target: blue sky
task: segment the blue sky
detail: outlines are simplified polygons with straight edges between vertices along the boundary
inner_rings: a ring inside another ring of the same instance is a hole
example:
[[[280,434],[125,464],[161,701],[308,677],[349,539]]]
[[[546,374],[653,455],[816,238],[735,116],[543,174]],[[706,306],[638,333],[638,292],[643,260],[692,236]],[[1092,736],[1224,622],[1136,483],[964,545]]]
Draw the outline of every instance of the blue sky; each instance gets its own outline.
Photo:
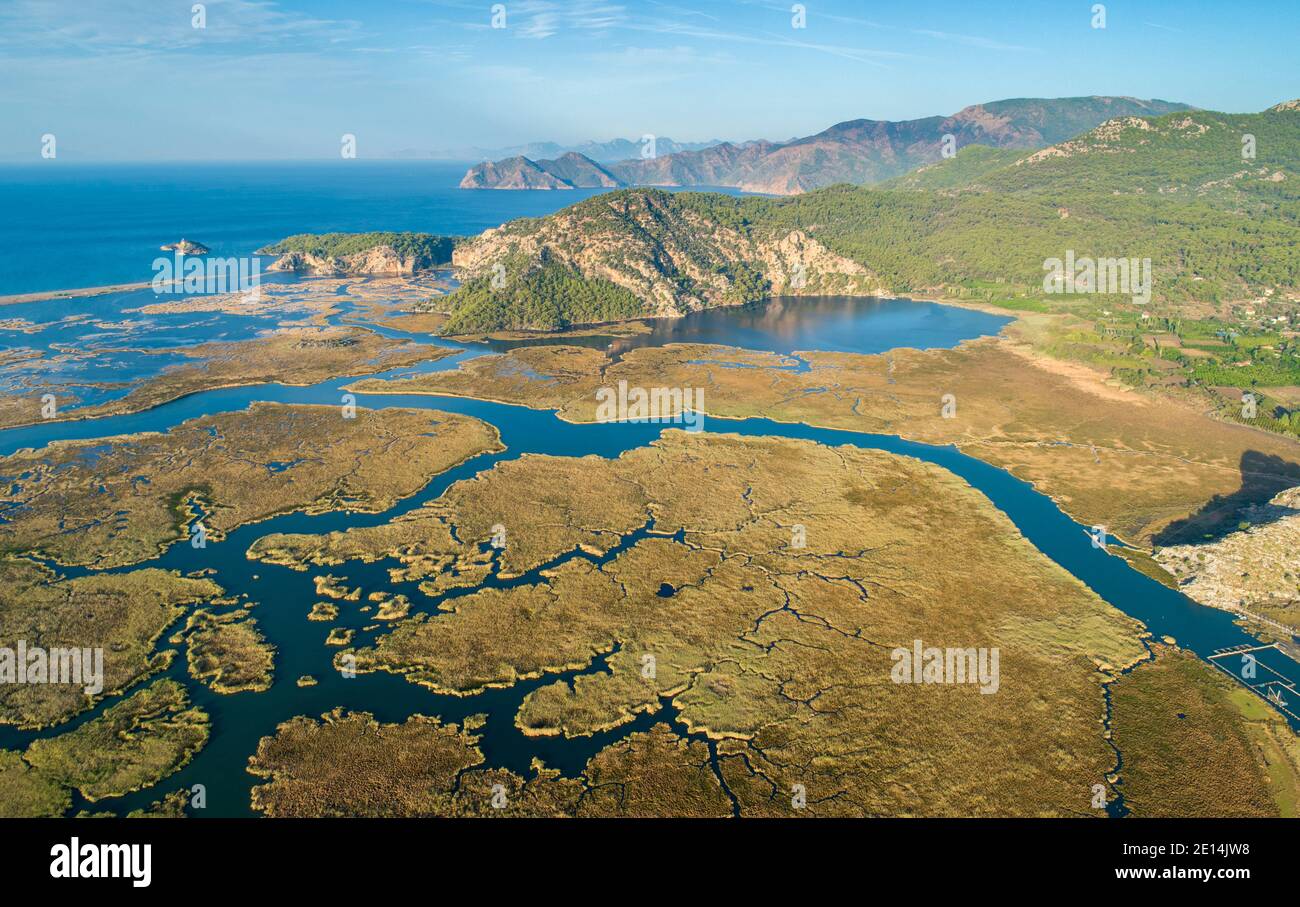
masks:
[[[43,133],[57,136],[60,160],[337,158],[341,134],[355,134],[359,158],[474,146],[661,135],[681,140],[789,138],[857,117],[896,119],[951,113],[970,104],[1008,97],[1116,94],[1164,98],[1227,111],[1255,111],[1300,94],[1300,1],[1118,0],[1106,3],[1106,28],[1092,28],[1092,0],[953,1],[806,0],[806,28],[795,28],[789,1],[504,0],[506,28],[491,28],[493,3],[431,0],[206,0],[206,28],[193,28],[192,0],[0,0],[0,158],[36,158]]]

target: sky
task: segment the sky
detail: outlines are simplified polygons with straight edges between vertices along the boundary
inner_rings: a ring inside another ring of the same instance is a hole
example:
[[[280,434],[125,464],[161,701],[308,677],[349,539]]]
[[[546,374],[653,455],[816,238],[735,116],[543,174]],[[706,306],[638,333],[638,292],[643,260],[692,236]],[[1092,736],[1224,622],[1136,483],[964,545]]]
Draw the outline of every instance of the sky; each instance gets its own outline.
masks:
[[[59,159],[79,161],[338,159],[343,135],[354,135],[357,158],[385,158],[550,140],[564,143],[657,135],[683,141],[789,139],[853,118],[904,119],[954,112],[971,104],[1007,98],[1118,94],[1169,100],[1230,112],[1257,111],[1300,94],[1300,3],[1295,0],[1116,0],[1104,3],[1104,28],[1097,28],[1096,0],[808,0],[801,4],[763,0],[502,0],[206,0],[199,20],[193,0],[0,0],[0,160],[39,160],[44,135],[56,136]]]

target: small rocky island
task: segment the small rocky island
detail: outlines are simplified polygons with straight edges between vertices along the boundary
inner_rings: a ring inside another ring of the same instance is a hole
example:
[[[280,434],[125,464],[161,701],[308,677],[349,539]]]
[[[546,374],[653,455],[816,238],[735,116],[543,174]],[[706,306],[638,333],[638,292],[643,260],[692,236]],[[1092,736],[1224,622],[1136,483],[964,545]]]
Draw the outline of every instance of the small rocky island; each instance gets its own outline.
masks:
[[[209,248],[200,243],[194,242],[183,238],[175,243],[163,245],[160,247],[162,251],[173,251],[183,255],[204,255],[210,252]]]

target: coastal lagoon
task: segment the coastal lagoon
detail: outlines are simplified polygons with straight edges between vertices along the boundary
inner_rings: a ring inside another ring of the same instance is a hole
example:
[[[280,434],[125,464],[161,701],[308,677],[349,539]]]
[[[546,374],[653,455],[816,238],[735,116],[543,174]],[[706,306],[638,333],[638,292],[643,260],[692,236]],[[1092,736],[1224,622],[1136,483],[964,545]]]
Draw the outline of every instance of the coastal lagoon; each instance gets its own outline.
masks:
[[[322,280],[275,272],[266,276],[263,290],[284,302],[264,305],[249,313],[198,308],[193,311],[144,312],[151,304],[176,298],[156,296],[150,289],[127,290],[95,296],[19,303],[0,308],[0,348],[15,357],[0,366],[0,391],[13,395],[39,395],[48,389],[58,395],[63,412],[122,399],[142,382],[189,361],[180,351],[206,343],[248,341],[289,326],[362,324],[384,337],[440,343],[448,342],[379,325],[367,305],[382,292],[371,289],[379,282],[369,277],[332,281],[327,295],[312,291]],[[808,366],[794,353],[809,350],[870,354],[899,348],[946,349],[968,339],[996,334],[1011,318],[931,302],[853,297],[798,297],[696,312],[679,319],[648,319],[646,332],[609,337],[599,326],[584,334],[528,337],[514,340],[489,340],[472,348],[497,352],[523,345],[558,344],[585,346],[620,354],[634,348],[677,343],[719,344],[776,353],[788,358],[790,369],[802,371]],[[314,300],[311,305],[295,306],[297,294]],[[76,403],[63,403],[68,394],[76,394]]]
[[[669,699],[634,720],[588,737],[526,736],[514,723],[527,694],[556,680],[607,672],[608,652],[578,668],[464,696],[438,695],[397,675],[378,671],[344,679],[325,640],[335,627],[354,632],[357,646],[369,644],[386,629],[368,629],[374,616],[345,610],[332,625],[307,619],[312,603],[320,598],[311,575],[246,556],[253,543],[272,533],[318,533],[381,525],[442,495],[452,484],[526,454],[612,457],[653,442],[663,424],[579,424],[560,420],[550,411],[453,396],[356,394],[361,407],[416,407],[476,416],[499,430],[505,451],[480,454],[430,480],[416,493],[379,513],[297,511],[238,528],[199,550],[180,540],[159,556],[107,573],[161,566],[185,574],[201,571],[233,596],[246,595],[259,629],[275,649],[274,680],[267,691],[221,694],[188,676],[184,648],[163,673],[186,686],[193,703],[212,716],[211,740],[181,770],[140,791],[90,803],[73,791],[73,808],[125,812],[201,783],[208,801],[194,816],[243,816],[251,814],[250,790],[259,781],[245,769],[260,740],[295,715],[318,716],[336,707],[370,712],[381,722],[399,722],[416,713],[462,723],[468,716],[487,715],[479,732],[486,764],[529,776],[534,758],[570,777],[582,771],[591,756],[618,739],[666,721],[677,733],[708,746],[717,767],[715,743],[685,728]],[[671,320],[650,320],[643,331],[460,343],[374,324],[373,278],[333,280],[330,309],[140,313],[157,299],[149,289],[8,305],[0,313],[0,354],[34,355],[23,378],[8,383],[8,394],[32,393],[33,381],[58,381],[79,391],[80,402],[61,411],[63,419],[0,430],[0,455],[57,441],[168,430],[193,417],[240,411],[259,401],[340,406],[354,377],[338,377],[301,388],[270,382],[193,393],[138,413],[75,419],[75,408],[115,400],[181,361],[174,351],[214,341],[243,342],[290,324],[363,325],[386,337],[448,349],[453,355],[414,366],[392,369],[377,378],[454,369],[470,359],[528,343],[568,343],[615,353],[672,343],[718,344],[779,354],[793,371],[808,368],[798,352],[811,350],[871,354],[900,349],[946,349],[999,332],[1010,318],[947,305],[906,299],[780,298],[744,307],[712,309]],[[411,229],[445,234],[472,234],[518,216],[541,216],[597,191],[465,192],[454,187],[464,166],[395,162],[329,164],[122,166],[28,165],[0,169],[0,201],[10,210],[42,210],[41,220],[0,226],[0,294],[31,292],[148,280],[159,243],[185,237],[203,242],[218,256],[243,256],[290,233]],[[704,419],[704,432],[810,440],[880,450],[935,464],[962,478],[1004,513],[1033,546],[1157,637],[1167,636],[1204,658],[1223,648],[1256,643],[1229,613],[1201,606],[1131,568],[1128,561],[1092,544],[1089,531],[1028,483],[950,446],[925,445],[885,434],[831,430],[764,419]],[[389,575],[392,560],[350,561],[328,570],[364,596],[380,592],[406,594],[415,613],[433,611],[460,592],[426,596],[415,582],[396,582]],[[0,748],[19,749],[81,726],[130,695],[111,696],[94,708],[46,730],[0,729]],[[573,549],[559,563],[585,558],[601,564],[647,538],[650,526],[622,536],[603,556]],[[1300,667],[1273,648],[1257,653],[1262,668],[1300,677]],[[316,278],[266,275],[266,283],[310,292]],[[488,576],[483,588],[506,588],[537,578]],[[66,578],[93,575],[87,567],[57,568]],[[933,527],[938,559],[944,547],[943,526]],[[315,685],[298,686],[298,677],[313,676]]]
[[[951,348],[964,340],[996,334],[1011,318],[933,302],[871,297],[822,296],[818,297],[781,297],[746,306],[712,308],[694,312],[679,318],[647,320],[648,332],[610,339],[600,336],[598,329],[590,336],[533,337],[526,340],[487,340],[486,347],[497,352],[523,345],[546,343],[593,347],[618,355],[632,349],[673,343],[716,344],[790,356],[793,368],[807,368],[795,354],[799,350],[866,354],[881,353],[900,348],[931,349]]]
[[[75,792],[73,806],[122,812],[147,805],[171,790],[203,783],[208,794],[204,816],[250,815],[250,788],[258,781],[244,769],[259,740],[294,715],[318,715],[337,707],[372,712],[379,721],[394,722],[420,713],[458,722],[472,715],[487,714],[480,744],[488,764],[529,776],[534,757],[567,775],[577,774],[592,755],[613,741],[666,720],[679,733],[715,745],[683,728],[670,701],[613,730],[577,738],[526,736],[513,720],[526,694],[559,678],[609,671],[602,655],[581,668],[463,697],[436,694],[392,674],[377,672],[344,679],[331,664],[335,650],[323,644],[332,627],[306,619],[310,604],[318,598],[311,575],[246,557],[249,546],[270,533],[320,533],[383,524],[438,497],[451,485],[522,454],[612,457],[655,440],[665,426],[649,424],[577,424],[558,420],[552,412],[465,398],[360,394],[358,406],[438,409],[478,417],[499,429],[506,451],[480,455],[434,478],[421,491],[382,513],[293,513],[243,527],[200,550],[182,543],[133,568],[162,567],[186,573],[203,570],[232,595],[247,594],[262,632],[276,649],[274,682],[267,691],[221,695],[187,677],[184,658],[177,658],[164,673],[187,686],[194,702],[212,716],[212,738],[187,766],[159,783],[129,795],[87,803]],[[886,435],[830,430],[758,419],[730,420],[707,418],[705,432],[793,438],[886,451],[944,466],[984,494],[1038,549],[1126,614],[1204,657],[1221,648],[1256,642],[1225,612],[1203,607],[1132,569],[1125,560],[1092,545],[1088,531],[1027,483],[951,447],[921,444]],[[833,340],[835,349],[868,352],[907,346],[930,349],[997,332],[1007,319],[962,309],[903,300],[802,299],[776,301],[653,327],[635,342],[722,342],[731,326],[737,345],[784,354]],[[0,432],[0,454],[66,439],[166,430],[196,416],[241,410],[258,401],[339,405],[352,378],[338,378],[303,388],[271,384],[199,392],[138,414],[34,425]],[[411,598],[413,611],[432,611],[453,594],[427,597],[412,584],[391,581],[389,560],[368,563],[351,561],[328,570],[362,593],[399,592]],[[386,329],[382,333],[455,349],[455,355],[379,377],[452,369],[490,348]],[[57,727],[36,731],[0,728],[0,748],[19,748],[84,724],[123,697],[113,697]],[[336,625],[355,631],[357,644],[365,644],[381,631],[363,629],[374,618],[356,613],[342,615]],[[629,534],[599,558],[577,549],[560,559],[608,560],[642,539],[644,530]],[[1273,649],[1260,653],[1260,664],[1294,678],[1300,667]],[[506,581],[490,575],[484,587],[507,587],[536,578],[527,575]],[[87,568],[59,568],[68,577],[88,575]],[[316,677],[315,686],[297,686],[296,677]],[[936,550],[942,549],[942,527],[936,527]],[[1122,799],[1111,810],[1123,813]]]

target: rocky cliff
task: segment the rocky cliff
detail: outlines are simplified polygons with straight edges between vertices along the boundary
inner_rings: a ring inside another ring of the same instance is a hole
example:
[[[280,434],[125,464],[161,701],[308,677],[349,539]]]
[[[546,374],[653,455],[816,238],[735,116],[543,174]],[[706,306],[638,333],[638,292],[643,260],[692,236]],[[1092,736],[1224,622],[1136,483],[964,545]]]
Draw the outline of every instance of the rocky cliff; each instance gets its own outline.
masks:
[[[872,294],[880,289],[880,281],[867,268],[830,251],[802,231],[761,228],[725,216],[732,200],[717,195],[676,195],[659,190],[640,189],[599,195],[544,218],[515,221],[459,244],[452,259],[458,276],[466,282],[499,274],[499,282],[508,282],[546,264],[587,280],[602,281],[630,292],[642,303],[644,316],[673,316],[708,307],[747,302],[770,295],[829,294]]]
[[[279,256],[268,270],[327,276],[371,275],[410,275],[417,272],[445,266],[450,263],[454,240],[448,237],[419,233],[374,232],[357,234],[339,233],[295,235],[258,250],[258,254]]]
[[[390,275],[412,275],[417,271],[414,258],[400,256],[389,246],[379,246],[364,252],[341,256],[324,256],[301,252],[293,252],[281,255],[267,270],[272,271],[285,271],[318,276]]]

